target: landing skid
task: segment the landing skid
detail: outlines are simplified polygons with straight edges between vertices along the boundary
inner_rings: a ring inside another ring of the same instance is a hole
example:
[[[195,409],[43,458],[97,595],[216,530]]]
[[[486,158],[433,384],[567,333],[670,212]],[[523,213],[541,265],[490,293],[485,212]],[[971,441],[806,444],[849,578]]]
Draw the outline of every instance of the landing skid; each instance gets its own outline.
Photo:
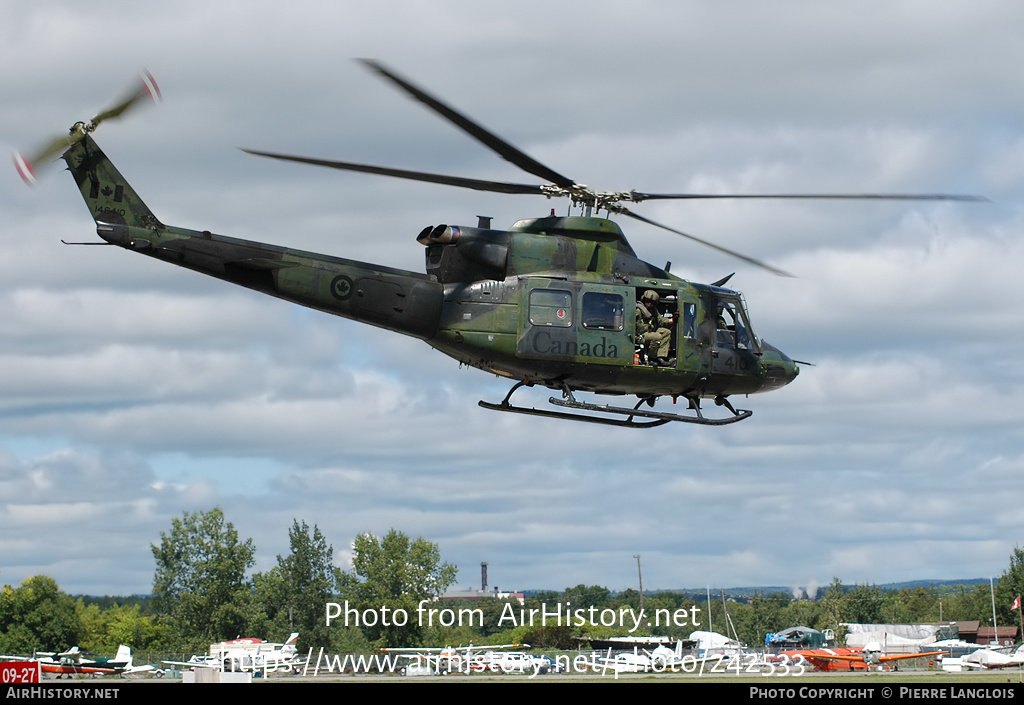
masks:
[[[639,408],[646,400],[642,399],[632,408],[593,404],[576,400],[568,388],[563,390],[563,399],[549,398],[549,402],[555,405],[583,411],[613,414],[627,417],[623,419],[603,417],[527,407],[521,407],[510,404],[510,397],[522,386],[533,386],[525,382],[518,382],[509,392],[500,404],[478,401],[481,407],[493,410],[616,426],[640,428],[649,428],[666,424],[673,421],[716,426],[731,424],[753,415],[751,410],[736,410],[725,398],[716,398],[715,403],[729,409],[734,416],[720,419],[712,419],[704,417],[700,409],[699,400],[690,400],[690,408],[695,415],[687,415],[649,410],[643,410]],[[636,416],[643,420],[637,421]]]

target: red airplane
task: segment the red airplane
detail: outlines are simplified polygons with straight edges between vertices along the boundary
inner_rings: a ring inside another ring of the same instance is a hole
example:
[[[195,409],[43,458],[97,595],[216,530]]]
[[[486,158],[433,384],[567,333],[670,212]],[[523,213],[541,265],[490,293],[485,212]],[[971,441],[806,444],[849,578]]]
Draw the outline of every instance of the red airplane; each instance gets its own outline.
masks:
[[[784,651],[780,653],[794,660],[801,656],[814,667],[814,671],[842,671],[865,670],[872,668],[880,669],[885,663],[906,659],[945,655],[947,652],[942,651],[887,655],[878,642],[870,642],[863,647],[847,647],[832,649],[827,648]]]
[[[137,673],[153,670],[152,665],[134,666],[131,648],[122,644],[114,658],[88,659],[76,646],[65,652],[37,652],[35,658],[27,660],[38,662],[43,673],[51,674],[59,678],[63,676],[70,677],[77,674],[100,675],[126,674]],[[0,660],[18,659],[24,661],[25,657],[0,656]]]

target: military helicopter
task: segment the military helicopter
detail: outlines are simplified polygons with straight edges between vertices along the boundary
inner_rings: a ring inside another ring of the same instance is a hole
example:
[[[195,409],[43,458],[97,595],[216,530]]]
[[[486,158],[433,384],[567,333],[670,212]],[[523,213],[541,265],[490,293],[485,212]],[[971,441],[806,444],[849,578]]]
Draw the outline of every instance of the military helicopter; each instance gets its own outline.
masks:
[[[159,91],[148,72],[132,95],[87,122],[79,122],[30,158],[15,154],[15,163],[26,182],[36,179],[33,165],[61,154],[79,187],[103,242],[65,244],[113,245],[315,309],[415,337],[462,363],[516,381],[501,403],[479,402],[485,409],[643,429],[678,422],[723,426],[748,418],[753,412],[734,408],[729,397],[779,389],[797,378],[800,364],[754,334],[742,295],[724,286],[732,275],[708,285],[689,282],[638,258],[616,222],[593,214],[619,215],[669,231],[779,275],[789,275],[762,262],[646,218],[622,204],[661,199],[736,198],[820,198],[924,200],[984,200],[969,196],[890,194],[817,194],[717,195],[595,191],[547,167],[375,61],[363,60],[365,65],[516,166],[548,183],[540,185],[499,182],[249,150],[251,155],[492,192],[565,198],[583,214],[522,219],[506,230],[493,229],[484,217],[473,227],[443,224],[423,228],[415,239],[426,248],[424,274],[162,224],[90,137],[102,120],[117,117]],[[556,409],[514,406],[510,399],[518,389],[537,385],[561,392],[548,400]],[[581,392],[638,398],[634,406],[589,403],[575,398]],[[653,408],[659,397],[683,398],[688,406],[682,414]],[[709,418],[701,409],[701,400],[710,399],[729,413]]]

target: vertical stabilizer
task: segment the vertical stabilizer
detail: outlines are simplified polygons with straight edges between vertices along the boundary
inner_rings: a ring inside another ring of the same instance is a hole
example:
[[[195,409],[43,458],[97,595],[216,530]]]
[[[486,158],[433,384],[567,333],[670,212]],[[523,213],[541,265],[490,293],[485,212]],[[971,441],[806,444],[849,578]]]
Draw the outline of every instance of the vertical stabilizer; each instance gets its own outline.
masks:
[[[162,226],[153,214],[88,134],[83,139],[70,147],[63,155],[95,222],[149,228]]]
[[[127,645],[121,644],[118,649],[114,658],[114,661],[120,663],[125,663],[127,668],[131,668],[133,665],[133,658],[131,650]]]

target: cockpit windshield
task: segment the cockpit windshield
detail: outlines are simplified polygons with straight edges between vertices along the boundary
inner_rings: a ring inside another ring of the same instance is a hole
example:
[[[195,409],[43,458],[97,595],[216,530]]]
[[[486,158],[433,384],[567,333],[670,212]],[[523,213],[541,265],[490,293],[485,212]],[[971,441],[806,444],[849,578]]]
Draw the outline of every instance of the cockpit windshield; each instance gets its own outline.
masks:
[[[748,318],[742,301],[738,296],[734,298],[720,296],[717,301],[716,332],[716,346],[722,348],[730,348],[755,352],[760,352],[760,347],[750,327]]]

